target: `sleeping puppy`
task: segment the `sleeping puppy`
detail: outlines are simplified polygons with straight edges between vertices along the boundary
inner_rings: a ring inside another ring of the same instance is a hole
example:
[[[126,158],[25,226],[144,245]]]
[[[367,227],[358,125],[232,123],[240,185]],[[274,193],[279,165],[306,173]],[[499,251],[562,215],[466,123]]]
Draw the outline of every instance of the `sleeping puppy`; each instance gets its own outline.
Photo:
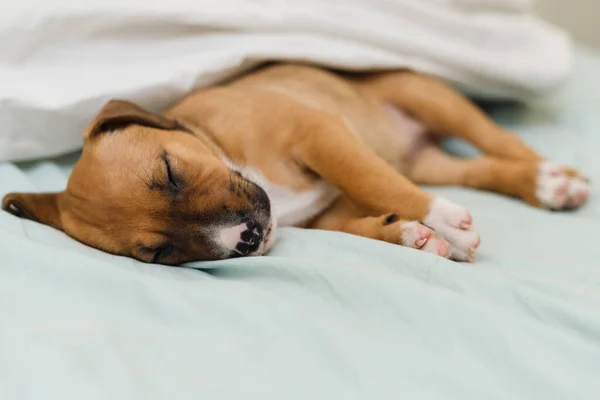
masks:
[[[474,261],[480,240],[471,215],[464,207],[421,190],[416,184],[457,185],[518,197],[531,205],[556,210],[572,209],[581,206],[589,196],[588,180],[575,170],[546,161],[517,137],[495,125],[467,99],[434,79],[408,70],[369,74],[340,74],[304,65],[271,64],[226,84],[193,92],[163,114],[154,114],[128,102],[114,100],[106,104],[84,134],[85,144],[64,192],[36,194],[12,193],[3,198],[3,209],[15,215],[51,226],[94,248],[148,262],[175,265],[192,261],[263,255],[274,245],[276,224],[340,231],[414,248],[458,261]],[[438,142],[449,137],[463,139],[480,149],[483,155],[473,159],[459,159],[441,150]]]

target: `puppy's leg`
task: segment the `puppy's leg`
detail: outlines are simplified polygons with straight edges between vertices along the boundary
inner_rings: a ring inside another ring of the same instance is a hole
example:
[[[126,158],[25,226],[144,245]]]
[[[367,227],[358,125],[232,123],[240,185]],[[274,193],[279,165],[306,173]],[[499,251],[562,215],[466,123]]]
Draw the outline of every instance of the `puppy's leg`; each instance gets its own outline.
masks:
[[[573,179],[561,174],[559,170],[554,170],[547,168],[540,168],[536,162],[526,161],[512,161],[486,156],[473,159],[462,159],[449,155],[436,146],[432,144],[424,147],[414,158],[413,164],[407,173],[409,177],[419,184],[435,185],[458,185],[495,192],[519,198],[534,206],[552,209],[578,208],[585,200],[589,193],[586,186],[570,187]]]
[[[486,164],[484,171],[499,171],[502,167],[514,172],[493,172],[504,177],[504,182],[495,184],[488,182],[484,185],[481,181],[490,181],[482,176],[476,179],[480,188],[488,190],[486,186],[490,185],[496,189],[488,189],[519,196],[532,204],[550,206],[555,209],[576,208],[586,202],[590,192],[587,178],[576,170],[546,161],[519,138],[498,126],[485,115],[478,107],[463,96],[434,79],[411,72],[372,75],[359,83],[379,97],[412,114],[426,125],[432,135],[439,137],[452,136],[466,140],[478,148],[484,153],[497,159],[528,162],[526,166],[524,164],[512,166],[507,163],[492,162],[489,158],[477,162]],[[565,201],[548,200],[557,190],[561,192],[566,181],[567,195]],[[524,196],[522,187],[528,186],[529,194]],[[528,173],[523,175],[513,171],[526,169]],[[544,194],[534,195],[530,194],[539,190]],[[480,172],[487,175],[492,172]]]
[[[451,258],[462,261],[471,260],[479,243],[479,237],[472,223],[472,217],[466,209],[442,198],[432,196],[416,186],[370,150],[346,125],[343,120],[322,114],[319,118],[312,118],[294,137],[292,153],[299,165],[315,173],[336,186],[355,204],[372,215],[396,214],[400,219],[409,221],[416,220],[432,228],[451,243]]]
[[[455,137],[466,140],[486,154],[500,158],[527,161],[542,161],[542,157],[529,147],[517,136],[505,130],[497,125],[489,118],[474,104],[456,91],[432,78],[413,72],[402,72],[372,75],[359,83],[380,98],[392,104],[413,115],[426,125],[431,134],[441,137],[448,136]]]
[[[309,224],[310,228],[344,232],[390,243],[413,248],[432,253],[446,258],[450,257],[450,246],[448,242],[429,228],[416,221],[410,221],[400,220],[396,214],[389,214],[378,216],[365,216],[343,195],[326,211]]]

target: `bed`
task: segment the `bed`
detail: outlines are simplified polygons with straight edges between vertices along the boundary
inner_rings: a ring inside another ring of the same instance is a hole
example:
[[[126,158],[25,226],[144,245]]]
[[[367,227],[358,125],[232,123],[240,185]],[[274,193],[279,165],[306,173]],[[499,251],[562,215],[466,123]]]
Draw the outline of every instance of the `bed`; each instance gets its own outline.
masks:
[[[50,228],[0,212],[0,398],[5,399],[255,399],[597,399],[600,394],[600,252],[597,230],[600,226],[600,193],[593,189],[591,203],[576,213],[556,213],[534,209],[508,197],[457,188],[427,188],[471,209],[483,238],[476,264],[455,263],[430,254],[346,234],[281,228],[274,251],[267,257],[190,264],[180,268],[146,264],[91,249]],[[600,180],[600,115],[597,111],[600,98],[600,54],[579,47],[576,53],[573,77],[560,93],[525,107],[507,104],[485,104],[492,116],[549,157],[585,170],[593,182]],[[42,191],[63,189],[78,154],[33,162],[0,164],[0,196],[11,191]],[[464,144],[448,143],[452,150],[467,155],[473,151]]]

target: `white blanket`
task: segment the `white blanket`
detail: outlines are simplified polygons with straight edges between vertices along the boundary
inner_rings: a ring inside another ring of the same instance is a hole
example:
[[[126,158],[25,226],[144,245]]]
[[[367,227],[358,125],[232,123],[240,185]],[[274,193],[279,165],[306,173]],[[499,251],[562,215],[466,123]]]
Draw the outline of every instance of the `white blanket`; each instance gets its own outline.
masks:
[[[80,0],[19,0],[4,8],[0,17],[0,160],[20,160],[55,155],[75,150],[81,146],[81,131],[105,101],[113,97],[127,98],[151,109],[165,107],[192,89],[215,83],[268,59],[306,61],[353,70],[411,67],[446,79],[474,95],[524,99],[553,89],[569,73],[571,44],[564,33],[542,22],[530,13],[530,0],[217,0],[101,0],[93,4]]]

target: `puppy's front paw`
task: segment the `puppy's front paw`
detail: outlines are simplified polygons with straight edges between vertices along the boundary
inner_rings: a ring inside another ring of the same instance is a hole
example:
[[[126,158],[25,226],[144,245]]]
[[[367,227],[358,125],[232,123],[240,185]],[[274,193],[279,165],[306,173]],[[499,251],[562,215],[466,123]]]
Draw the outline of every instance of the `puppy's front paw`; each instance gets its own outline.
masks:
[[[590,190],[588,180],[583,175],[572,169],[550,162],[544,161],[539,166],[538,175],[536,185],[536,197],[542,207],[548,208],[554,210],[573,209],[578,208],[586,202],[590,194]]]
[[[416,221],[403,222],[400,227],[401,231],[402,245],[438,255],[447,259],[450,255],[450,244],[439,235],[434,232],[429,228]]]
[[[450,245],[450,258],[457,261],[464,261],[473,262],[475,259],[475,255],[480,243],[480,238],[478,233],[474,226],[471,214],[463,207],[453,203],[441,197],[437,197],[431,203],[430,211],[423,222],[444,238]]]

